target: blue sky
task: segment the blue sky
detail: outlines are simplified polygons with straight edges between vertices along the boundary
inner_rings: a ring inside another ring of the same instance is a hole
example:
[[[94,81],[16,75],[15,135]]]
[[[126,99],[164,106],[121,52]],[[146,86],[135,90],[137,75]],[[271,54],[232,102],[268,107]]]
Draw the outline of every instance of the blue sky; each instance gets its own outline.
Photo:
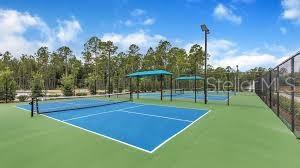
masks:
[[[200,24],[206,23],[211,32],[209,36],[209,51],[211,55],[210,64],[216,66],[239,65],[244,70],[258,66],[272,67],[299,50],[299,40],[295,37],[300,37],[300,0],[210,0],[166,0],[162,1],[114,0],[107,1],[87,0],[83,1],[53,0],[46,1],[28,0],[24,1],[8,0],[0,0],[0,37],[0,52],[8,50],[18,57],[21,53],[32,54],[41,46],[48,46],[52,51],[63,45],[69,45],[79,58],[84,43],[90,36],[97,36],[105,40],[113,40],[119,47],[119,51],[125,51],[132,42],[141,46],[141,52],[145,52],[149,46],[155,47],[160,40],[168,40],[175,46],[182,47],[188,50],[191,45],[196,43],[203,44],[203,34],[200,28]]]

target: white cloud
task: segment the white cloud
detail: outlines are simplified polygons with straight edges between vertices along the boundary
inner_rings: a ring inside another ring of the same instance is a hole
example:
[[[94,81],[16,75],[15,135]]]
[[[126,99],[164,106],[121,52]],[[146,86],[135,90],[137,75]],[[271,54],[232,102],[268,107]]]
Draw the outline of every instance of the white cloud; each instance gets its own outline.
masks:
[[[139,9],[134,9],[133,12],[132,10],[130,14],[133,16],[140,16],[145,14],[147,12],[145,10]]]
[[[282,45],[274,44],[264,43],[264,49],[269,52],[273,52],[283,55],[281,54],[285,54],[288,53],[288,49],[284,46]]]
[[[231,41],[223,39],[213,39],[208,42],[208,52],[210,56],[208,63],[216,67],[220,66],[224,68],[228,66],[234,67],[239,64],[241,70],[247,70],[259,66],[265,67],[266,68],[273,67],[281,62],[288,57],[285,56],[289,54],[287,49],[283,46],[278,45],[274,44],[269,44],[265,43],[263,48],[256,48],[252,50],[242,51],[239,49],[237,44]],[[191,46],[197,43],[204,47],[203,42],[195,42],[193,43],[187,43],[184,47],[188,53]],[[283,56],[285,57],[278,57]]]
[[[283,11],[282,15],[283,19],[290,20],[300,24],[300,1],[298,0],[282,0],[281,5],[282,3]]]
[[[127,26],[132,26],[133,24],[134,23],[130,20],[127,20],[123,23]]]
[[[234,13],[231,9],[227,7],[222,4],[218,4],[215,8],[214,11],[213,16],[219,20],[226,20],[236,24],[241,24],[242,20],[242,17],[235,14]]]
[[[51,34],[50,30],[46,24],[46,23],[42,21],[39,17],[33,16],[26,12],[22,13],[15,10],[0,9],[0,52],[10,51],[12,53],[17,55],[21,55],[23,53],[32,53],[32,51],[39,47],[43,44],[48,44],[51,40]],[[28,29],[38,32],[41,36],[39,40],[29,40],[25,38],[25,34]]]
[[[72,42],[72,41],[76,40],[77,35],[82,31],[82,30],[81,26],[78,20],[75,20],[74,18],[71,20],[67,20],[59,21],[60,24],[58,29],[57,36],[60,41],[64,43]]]
[[[120,51],[127,51],[129,46],[132,44],[134,44],[138,45],[141,49],[142,52],[145,52],[149,47],[153,47],[158,44],[159,41],[161,40],[165,40],[167,39],[163,36],[158,34],[154,35],[151,35],[141,30],[141,31],[136,32],[129,34],[123,35],[125,34],[111,33],[105,33],[102,37],[101,39],[105,41],[109,41],[108,40],[112,41],[119,47]]]
[[[124,20],[119,21],[119,23],[117,24],[128,26],[126,27],[137,26],[148,26],[152,25],[156,22],[155,18],[147,16],[146,14],[147,12],[145,10],[141,9],[134,9],[134,10],[130,12],[130,17],[124,21]]]
[[[231,55],[237,52],[236,44],[230,41],[223,39],[215,39],[208,41],[209,50],[209,54],[215,57],[221,57],[227,55]],[[194,42],[192,43],[187,43],[183,48],[187,51],[189,51],[192,46],[192,45],[197,44],[201,44],[199,45],[204,46],[204,43],[202,42]]]
[[[18,57],[22,54],[33,54],[39,47],[46,46],[51,50],[61,45],[61,42],[67,42],[71,41],[75,38],[80,27],[80,23],[73,18],[71,21],[65,20],[56,28],[50,29],[48,25],[39,17],[31,14],[27,12],[21,12],[16,10],[8,9],[0,9],[0,52],[2,53],[6,51],[10,52],[14,55]]]
[[[278,62],[278,58],[272,55],[268,54],[262,54],[256,53],[258,54],[251,54],[250,52],[250,54],[231,56],[226,57],[222,59],[215,59],[213,60],[213,64],[216,66],[220,66],[224,67],[229,66],[234,67],[235,65],[239,65],[240,68],[244,70],[250,69],[258,66],[269,67],[271,67],[277,64]]]
[[[143,21],[143,25],[153,25],[155,23],[155,19],[151,18],[149,18]]]
[[[280,27],[280,31],[284,36],[287,32],[287,29],[284,27]]]

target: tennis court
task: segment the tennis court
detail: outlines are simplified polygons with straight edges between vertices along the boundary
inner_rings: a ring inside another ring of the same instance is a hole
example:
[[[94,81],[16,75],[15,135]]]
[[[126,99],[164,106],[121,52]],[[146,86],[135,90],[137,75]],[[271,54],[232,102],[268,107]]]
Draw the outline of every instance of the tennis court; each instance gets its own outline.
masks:
[[[194,91],[185,91],[183,92],[179,90],[174,90],[173,94],[172,95],[172,99],[192,100],[194,100],[195,99],[195,95]],[[228,97],[227,92],[208,92],[207,97],[208,100],[211,101],[227,101]],[[149,92],[145,93],[139,93],[139,97],[142,98],[160,98],[160,92]],[[197,92],[196,95],[196,99],[198,100],[204,100],[205,96],[203,92]],[[163,97],[166,99],[169,99],[171,95],[169,91],[163,93]],[[229,99],[233,94],[233,92],[230,92]]]
[[[129,102],[115,103],[110,103],[106,105],[107,101],[94,98],[84,99],[86,100],[78,99],[69,99],[57,101],[51,101],[39,104],[39,110],[42,115],[55,120],[101,136],[115,141],[135,148],[149,153],[153,152],[197,121],[208,113],[208,110],[195,109],[191,108],[182,108],[166,106],[145,104]],[[30,111],[32,107],[29,105],[22,105],[16,107]],[[100,105],[98,108],[95,104]],[[68,108],[72,106],[72,110]]]

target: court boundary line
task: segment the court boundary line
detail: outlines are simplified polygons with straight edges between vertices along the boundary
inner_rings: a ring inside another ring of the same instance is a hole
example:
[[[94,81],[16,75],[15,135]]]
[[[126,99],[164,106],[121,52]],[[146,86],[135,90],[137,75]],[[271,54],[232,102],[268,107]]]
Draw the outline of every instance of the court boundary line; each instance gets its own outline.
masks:
[[[111,137],[98,133],[82,127],[66,122],[58,119],[56,119],[52,117],[42,114],[39,114],[47,118],[52,119],[54,120],[68,125],[82,130],[102,137],[116,142],[126,145],[139,150],[149,153],[150,153],[152,152],[145,149],[141,148],[131,144],[121,141]]]
[[[194,99],[194,98],[193,96],[189,97],[184,96],[182,97],[178,96],[177,98],[177,96],[173,96],[174,101],[175,99],[180,100]],[[225,102],[229,99],[231,99],[232,95],[227,98],[228,96],[225,95],[224,97],[226,97],[226,99],[224,100],[211,99],[207,101],[217,102],[221,102],[225,101]],[[146,98],[147,100],[147,98],[150,99],[157,99],[157,97],[153,95],[144,95]],[[197,100],[204,100],[204,98],[197,98]],[[166,96],[164,97],[168,97],[170,96]],[[213,95],[216,96],[218,95]]]
[[[211,110],[209,110],[204,114],[188,125],[184,128],[182,129],[178,132],[170,137],[164,141],[159,145],[152,150],[151,153],[155,152],[157,150],[163,146],[165,144],[174,138],[181,133],[187,129],[202,118],[206,116],[207,114],[211,112]]]
[[[15,106],[16,108],[27,111],[31,112],[32,111],[18,106]]]
[[[170,117],[161,116],[157,115],[154,115],[143,113],[134,112],[125,110],[120,110],[120,112],[122,112],[132,114],[147,116],[152,117],[167,119],[172,120],[186,122],[190,123],[194,121],[181,119]]]
[[[206,113],[202,115],[185,127],[178,132],[174,134],[164,141],[157,146],[152,150],[150,151],[134,145],[130,144],[114,138],[101,134],[90,130],[61,120],[48,116],[44,114],[38,114],[40,115],[47,118],[54,120],[58,122],[66,124],[70,126],[74,127],[92,134],[94,134],[107,139],[123,144],[135,149],[143,151],[147,153],[152,154],[153,153],[175,137],[183,132],[195,123],[204,117],[213,110],[202,109],[188,108],[181,107],[181,110],[182,109],[202,110],[206,110]],[[17,106],[16,106],[18,108],[24,110],[29,111],[31,111]],[[172,106],[164,106],[167,107],[180,108],[180,107]],[[132,102],[134,104],[147,105],[147,104],[136,103]],[[149,105],[158,106],[162,106],[164,105],[160,105],[150,104]]]
[[[174,105],[166,105],[160,104],[146,103],[135,102],[131,102],[131,103],[138,104],[150,105],[157,106],[170,107],[180,109],[185,109],[198,110],[202,110],[209,111],[209,109],[199,108],[184,107],[183,105],[183,107],[179,107]]]
[[[143,105],[136,105],[138,106],[134,106],[126,108],[116,110],[112,110],[96,113],[87,115],[76,117],[71,118],[64,120],[61,121],[70,121],[78,119],[91,117],[94,116],[108,113],[117,112],[117,111],[130,109],[145,106]]]
[[[152,152],[145,149],[138,147],[122,141],[118,140],[102,134],[89,130],[79,126],[77,126],[73,124],[51,117],[44,114],[38,114],[46,118],[48,118],[54,120],[58,122],[63,123],[68,125],[82,130],[99,136],[103,137],[116,142],[126,145],[139,150],[143,151],[147,153],[151,153]],[[29,111],[31,110],[29,110],[21,107],[15,106],[18,108],[22,110]]]

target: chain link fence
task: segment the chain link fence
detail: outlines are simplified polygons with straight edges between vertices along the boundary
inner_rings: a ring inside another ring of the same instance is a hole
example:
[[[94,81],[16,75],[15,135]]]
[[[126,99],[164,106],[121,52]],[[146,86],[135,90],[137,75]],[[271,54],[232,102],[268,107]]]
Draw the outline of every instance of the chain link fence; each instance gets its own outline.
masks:
[[[258,96],[264,101],[281,120],[296,136],[298,138],[300,138],[300,52],[291,57],[274,68],[269,70],[269,72],[263,75],[256,80],[255,91]]]

